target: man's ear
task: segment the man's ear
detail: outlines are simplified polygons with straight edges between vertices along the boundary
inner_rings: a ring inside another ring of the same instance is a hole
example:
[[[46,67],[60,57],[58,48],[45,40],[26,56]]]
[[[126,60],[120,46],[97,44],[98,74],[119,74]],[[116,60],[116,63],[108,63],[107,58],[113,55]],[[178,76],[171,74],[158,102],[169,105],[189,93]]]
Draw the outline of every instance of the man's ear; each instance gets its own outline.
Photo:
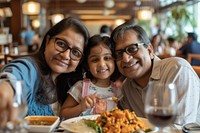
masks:
[[[150,43],[147,48],[149,52],[149,54],[152,60],[154,57],[154,50],[152,44]]]

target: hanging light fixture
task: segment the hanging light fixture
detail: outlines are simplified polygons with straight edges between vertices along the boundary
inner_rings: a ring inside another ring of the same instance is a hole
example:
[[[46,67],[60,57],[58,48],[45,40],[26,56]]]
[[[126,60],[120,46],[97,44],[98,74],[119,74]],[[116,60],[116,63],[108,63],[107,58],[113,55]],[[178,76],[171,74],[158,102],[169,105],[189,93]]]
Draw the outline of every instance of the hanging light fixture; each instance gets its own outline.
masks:
[[[75,0],[79,3],[84,3],[88,0]]]
[[[142,9],[144,10],[139,10],[138,13],[138,19],[141,20],[150,20],[152,17],[152,12],[153,14],[152,10]]]
[[[109,10],[105,8],[103,11],[103,15],[108,16],[110,14]]]
[[[60,12],[59,8],[60,10],[60,1],[56,1],[56,5],[55,14],[51,15],[51,20],[53,25],[54,25],[63,19],[64,19],[64,15],[61,13]]]
[[[104,5],[106,8],[110,8],[114,7],[115,4],[114,0],[105,0]]]
[[[32,22],[33,27],[35,28],[39,28],[40,26],[40,21],[38,19],[34,19]]]
[[[40,13],[40,3],[32,1],[27,2],[23,3],[22,8],[23,14],[30,15],[36,15]]]
[[[54,25],[63,19],[64,19],[64,15],[62,14],[58,14],[60,13],[56,14],[53,14],[51,17],[52,22],[53,24]]]

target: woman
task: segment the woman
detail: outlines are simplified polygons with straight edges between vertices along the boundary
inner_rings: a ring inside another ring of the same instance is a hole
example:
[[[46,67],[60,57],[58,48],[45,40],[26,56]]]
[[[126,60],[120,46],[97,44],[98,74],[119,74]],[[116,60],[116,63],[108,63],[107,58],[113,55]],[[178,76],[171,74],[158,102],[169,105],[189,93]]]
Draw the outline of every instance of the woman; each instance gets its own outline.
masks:
[[[58,84],[62,87],[67,87],[63,84],[68,84],[64,81],[70,81],[70,78],[73,77],[79,78],[81,75],[81,61],[83,54],[84,49],[87,43],[89,36],[88,30],[86,28],[81,22],[76,19],[70,17],[61,21],[49,30],[44,37],[41,47],[38,53],[35,55],[18,59],[5,66],[2,70],[0,77],[5,78],[15,78],[24,80],[26,95],[27,93],[27,98],[28,110],[27,115],[54,115],[53,111],[50,104],[54,103],[58,100],[61,104],[66,97],[66,94],[62,95],[63,90],[56,89]],[[0,84],[0,114],[4,114],[6,111],[9,115],[8,120],[13,120],[12,115],[12,102],[14,91],[9,83],[5,82]],[[6,116],[0,116],[5,118]],[[2,117],[0,123],[0,125],[2,121]],[[77,68],[78,64],[80,66]],[[62,79],[65,77],[65,80]]]

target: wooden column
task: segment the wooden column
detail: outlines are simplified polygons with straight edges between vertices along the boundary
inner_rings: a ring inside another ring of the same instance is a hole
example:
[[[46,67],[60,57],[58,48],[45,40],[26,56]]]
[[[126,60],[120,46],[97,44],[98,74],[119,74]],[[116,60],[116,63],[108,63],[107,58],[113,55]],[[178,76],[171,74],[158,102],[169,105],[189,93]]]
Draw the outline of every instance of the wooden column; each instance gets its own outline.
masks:
[[[13,37],[13,42],[20,42],[20,38],[21,24],[21,16],[22,12],[21,5],[21,0],[12,0],[10,4],[10,5],[13,15],[11,18],[11,28],[10,26],[11,33]]]

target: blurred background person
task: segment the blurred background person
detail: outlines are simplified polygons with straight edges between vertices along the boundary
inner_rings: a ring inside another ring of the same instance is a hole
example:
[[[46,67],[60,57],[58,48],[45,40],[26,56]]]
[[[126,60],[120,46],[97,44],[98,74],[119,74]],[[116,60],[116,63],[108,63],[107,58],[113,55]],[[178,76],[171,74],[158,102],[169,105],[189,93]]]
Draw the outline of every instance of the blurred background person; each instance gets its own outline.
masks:
[[[32,52],[33,41],[34,35],[35,37],[35,32],[33,31],[31,26],[27,26],[29,27],[23,27],[20,35],[21,39],[21,43],[22,45],[26,45],[28,47],[28,51],[29,53]]]
[[[165,44],[163,40],[161,35],[159,34],[157,34],[153,36],[151,41],[152,47],[153,45],[154,52],[156,55],[160,55],[163,54],[163,50],[165,49]]]
[[[100,35],[105,36],[111,37],[110,36],[111,32],[110,31],[110,27],[107,25],[102,25],[100,29]]]
[[[165,49],[165,54],[168,54],[170,56],[176,56],[176,52],[180,47],[178,42],[175,38],[171,37],[168,37],[167,40],[167,44],[168,44]]]
[[[180,56],[185,57],[183,58],[187,59],[189,53],[196,54],[200,54],[200,44],[197,40],[197,34],[193,32],[189,32],[188,34],[187,32],[187,40],[184,42],[183,43],[182,47],[178,50],[177,55]],[[200,67],[200,60],[197,60],[193,59],[191,63],[191,65],[199,65]]]

